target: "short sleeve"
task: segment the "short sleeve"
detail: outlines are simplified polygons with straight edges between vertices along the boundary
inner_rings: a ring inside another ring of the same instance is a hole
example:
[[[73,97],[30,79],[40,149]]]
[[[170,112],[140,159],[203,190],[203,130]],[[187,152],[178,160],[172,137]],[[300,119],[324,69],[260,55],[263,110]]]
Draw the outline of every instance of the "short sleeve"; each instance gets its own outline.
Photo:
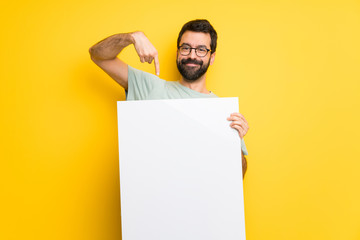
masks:
[[[241,139],[241,149],[243,153],[243,155],[248,155],[248,152],[245,144],[244,139]]]
[[[158,77],[155,75],[136,69],[128,65],[128,88],[126,92],[126,100],[146,100],[151,91],[161,84],[163,80]]]

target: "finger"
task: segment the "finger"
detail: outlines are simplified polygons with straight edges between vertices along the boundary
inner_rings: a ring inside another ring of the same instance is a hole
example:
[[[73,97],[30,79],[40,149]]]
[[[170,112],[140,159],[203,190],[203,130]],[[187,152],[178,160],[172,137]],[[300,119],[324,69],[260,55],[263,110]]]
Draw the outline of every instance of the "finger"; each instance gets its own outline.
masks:
[[[237,126],[241,127],[245,132],[247,128],[247,127],[245,123],[244,122],[236,121],[234,122],[233,122],[229,125],[232,127]]]
[[[244,126],[247,126],[247,123],[241,119],[236,119],[238,120],[233,120],[231,124],[236,124]]]
[[[233,121],[241,119],[240,117],[236,116],[231,116],[227,118],[227,120],[232,121]]]
[[[240,116],[238,117],[243,116],[242,114],[238,112],[235,112],[230,114],[232,116],[233,115]]]
[[[237,130],[240,137],[242,139],[244,135],[244,132],[242,128],[237,125],[231,127]]]
[[[248,131],[249,130],[249,126],[244,122],[239,121],[235,121],[231,123],[230,126],[232,127],[236,125],[241,127],[243,130],[244,131],[243,136],[245,136],[245,135]]]
[[[247,123],[247,121],[244,116],[240,113],[233,113],[229,116],[236,116],[242,119]]]
[[[247,128],[248,128],[248,123],[242,119],[238,118],[240,119],[232,120],[232,123],[230,124],[238,124],[243,126]]]
[[[145,58],[144,57],[140,57],[140,60],[143,64],[145,62]]]
[[[146,56],[144,57],[145,61],[146,62],[151,63],[152,61],[152,57],[150,56]]]
[[[228,116],[227,120],[232,121],[238,121],[238,120],[246,122],[246,120],[236,115],[234,115],[229,117]]]
[[[242,128],[242,127],[238,125],[235,125],[231,127],[237,130],[239,130],[237,131],[242,134],[241,135],[243,138],[247,133],[248,131],[247,130]]]
[[[158,55],[155,55],[154,59],[155,69],[156,75],[160,76],[159,75],[160,73],[160,69]]]
[[[247,124],[247,122],[244,116],[240,113],[236,113],[232,116],[236,116],[240,118],[246,122]]]

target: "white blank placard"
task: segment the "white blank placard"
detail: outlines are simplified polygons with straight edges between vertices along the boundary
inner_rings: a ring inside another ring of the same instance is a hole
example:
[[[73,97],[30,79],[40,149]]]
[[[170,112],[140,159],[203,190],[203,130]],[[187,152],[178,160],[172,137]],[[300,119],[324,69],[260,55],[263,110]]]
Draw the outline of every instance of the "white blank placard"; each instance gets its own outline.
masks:
[[[118,120],[121,206],[122,240],[245,240],[245,232],[241,154],[241,144],[237,131],[231,128],[227,119],[231,113],[238,112],[238,98],[208,98],[200,99],[155,100],[141,101],[118,101]]]

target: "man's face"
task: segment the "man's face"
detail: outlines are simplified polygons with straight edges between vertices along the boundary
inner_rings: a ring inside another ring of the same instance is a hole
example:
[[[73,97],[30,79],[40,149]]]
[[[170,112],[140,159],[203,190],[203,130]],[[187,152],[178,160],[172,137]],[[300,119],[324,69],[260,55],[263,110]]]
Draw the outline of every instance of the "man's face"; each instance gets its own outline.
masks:
[[[189,82],[193,82],[195,81],[205,74],[208,68],[214,61],[215,53],[208,52],[205,57],[198,57],[195,52],[195,49],[192,49],[189,55],[185,56],[180,54],[179,49],[177,55],[177,66],[180,73],[183,77],[185,81]],[[199,32],[186,31],[182,36],[179,47],[185,44],[192,48],[203,47],[210,49],[211,38],[210,35],[211,34]]]

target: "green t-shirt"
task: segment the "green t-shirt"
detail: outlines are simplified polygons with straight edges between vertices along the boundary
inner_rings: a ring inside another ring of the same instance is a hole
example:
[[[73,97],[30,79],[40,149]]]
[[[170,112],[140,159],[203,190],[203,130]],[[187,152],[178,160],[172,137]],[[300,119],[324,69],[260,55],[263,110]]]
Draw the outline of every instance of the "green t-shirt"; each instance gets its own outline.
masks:
[[[129,100],[147,100],[170,99],[197,98],[204,98],[217,97],[214,93],[207,94],[201,93],[191,89],[184,86],[178,82],[170,81],[166,81],[161,79],[157,76],[134,68],[128,65],[128,87],[126,99]]]
[[[161,79],[157,76],[134,68],[128,65],[128,89],[126,92],[126,100],[148,100],[171,99],[198,98],[211,98],[218,97],[213,93],[207,94],[201,93],[186,87],[181,84],[177,81],[166,81]],[[242,151],[244,155],[248,155],[244,140],[242,138],[241,145]]]

